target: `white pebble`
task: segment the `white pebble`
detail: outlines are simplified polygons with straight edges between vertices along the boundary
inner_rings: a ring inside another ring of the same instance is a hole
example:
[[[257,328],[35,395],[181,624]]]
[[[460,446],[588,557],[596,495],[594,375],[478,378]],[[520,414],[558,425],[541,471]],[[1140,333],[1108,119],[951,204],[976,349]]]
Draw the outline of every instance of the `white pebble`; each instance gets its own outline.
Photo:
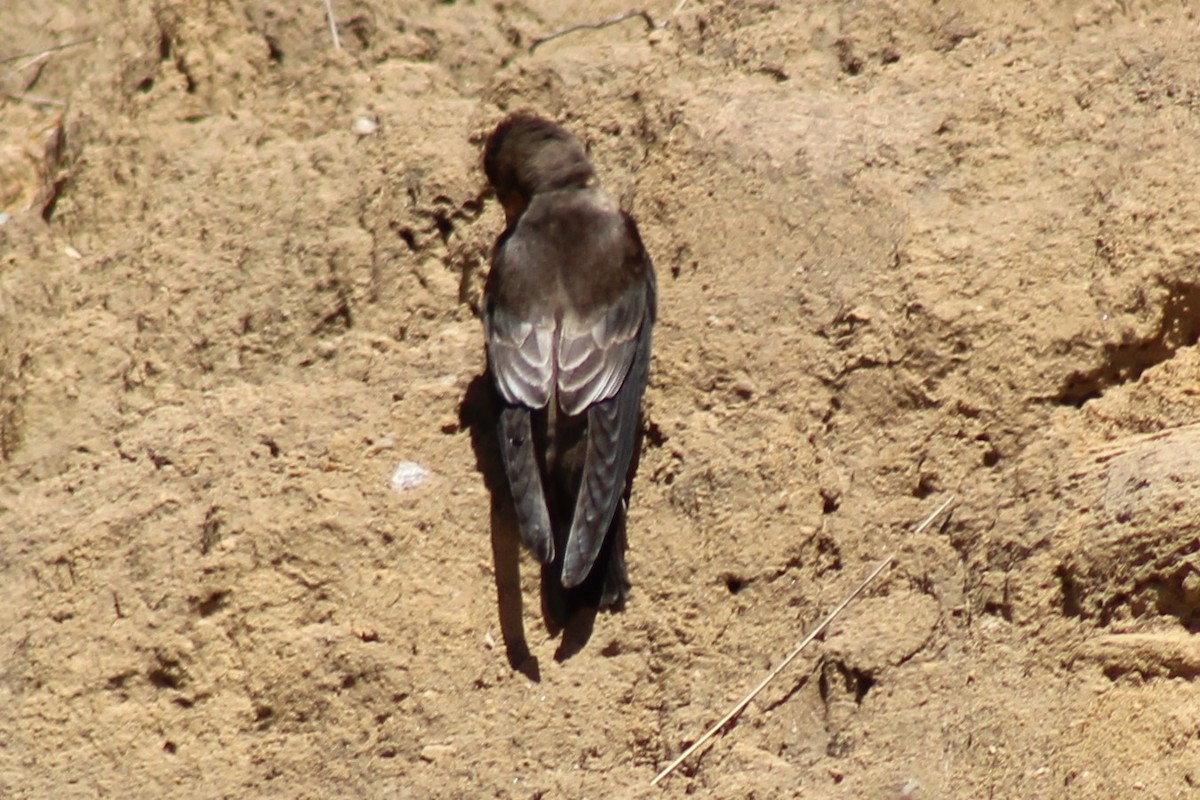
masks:
[[[378,123],[374,120],[368,117],[360,117],[355,119],[352,125],[352,131],[360,137],[364,137],[372,134],[376,132],[378,128]]]
[[[390,480],[391,488],[399,493],[416,488],[428,478],[430,472],[416,462],[405,461],[400,463],[395,467]]]

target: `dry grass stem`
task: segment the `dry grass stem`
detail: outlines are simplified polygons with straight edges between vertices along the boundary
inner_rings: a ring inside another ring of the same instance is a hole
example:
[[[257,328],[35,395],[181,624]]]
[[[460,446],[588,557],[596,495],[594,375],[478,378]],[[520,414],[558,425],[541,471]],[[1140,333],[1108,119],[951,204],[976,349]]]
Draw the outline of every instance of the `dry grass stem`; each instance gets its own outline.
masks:
[[[334,48],[338,50],[342,49],[338,30],[334,14],[333,5],[333,0],[323,0],[327,19]]]
[[[729,724],[752,702],[755,697],[817,638],[849,605],[863,591],[894,561],[896,555],[894,550],[874,568],[863,581],[854,588],[776,667],[716,723],[707,730],[688,748],[652,779],[650,786],[656,785],[681,765],[684,761]],[[914,528],[913,535],[921,533],[951,505],[955,498],[951,496]]]
[[[55,52],[85,44],[89,44],[97,41],[99,37],[89,37],[83,39],[75,40],[47,48],[38,51],[28,52],[2,58],[0,58],[0,64],[5,64],[28,58],[34,60],[41,58]]]
[[[5,98],[16,101],[29,103],[33,105],[42,105],[58,107],[66,107],[67,103],[61,100],[28,93],[21,94],[5,91],[0,93]]]
[[[608,19],[597,22],[577,24],[544,36],[539,37],[532,42],[529,48],[530,54],[542,44],[581,30],[595,30],[616,25],[635,17],[641,17],[646,23],[649,30],[653,30],[657,27],[647,11],[636,9],[620,13]]]

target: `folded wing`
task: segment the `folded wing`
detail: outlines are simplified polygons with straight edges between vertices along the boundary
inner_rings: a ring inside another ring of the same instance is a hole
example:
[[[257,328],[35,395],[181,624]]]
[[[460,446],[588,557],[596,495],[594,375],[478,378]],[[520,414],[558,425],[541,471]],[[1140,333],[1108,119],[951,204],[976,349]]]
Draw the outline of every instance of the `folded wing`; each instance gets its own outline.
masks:
[[[588,419],[587,448],[583,475],[564,556],[562,582],[568,588],[578,585],[586,578],[604,541],[618,504],[622,502],[626,480],[638,433],[640,401],[647,382],[650,357],[651,329],[646,296],[643,288],[642,317],[631,347],[612,347],[609,352],[631,355],[626,372],[610,394],[602,396],[587,408]],[[607,388],[612,385],[610,374],[602,372],[603,378],[596,382]]]

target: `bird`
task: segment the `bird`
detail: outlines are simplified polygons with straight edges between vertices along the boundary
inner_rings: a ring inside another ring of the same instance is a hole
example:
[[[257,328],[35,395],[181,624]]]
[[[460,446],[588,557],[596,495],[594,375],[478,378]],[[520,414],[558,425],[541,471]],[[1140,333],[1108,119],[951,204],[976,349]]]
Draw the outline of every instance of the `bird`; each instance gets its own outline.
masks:
[[[505,117],[485,140],[483,169],[505,214],[506,226],[495,242],[484,290],[483,317],[488,371],[500,399],[495,431],[522,543],[541,564],[543,614],[552,630],[561,627],[581,608],[620,610],[625,604],[631,587],[625,562],[627,505],[641,441],[641,402],[648,382],[653,324],[658,310],[655,271],[633,218],[599,187],[595,171],[581,143],[559,124],[522,110]]]

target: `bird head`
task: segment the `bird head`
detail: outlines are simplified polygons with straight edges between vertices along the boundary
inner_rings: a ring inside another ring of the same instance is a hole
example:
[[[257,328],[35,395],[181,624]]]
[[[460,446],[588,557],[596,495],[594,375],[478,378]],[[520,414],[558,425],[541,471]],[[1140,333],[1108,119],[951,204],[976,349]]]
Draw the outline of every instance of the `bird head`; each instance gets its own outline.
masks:
[[[506,213],[507,220],[510,225],[518,218],[535,194],[574,186],[581,187],[589,185],[595,174],[579,141],[563,128],[555,123],[527,112],[517,112],[502,120],[488,137],[484,151],[484,170]]]

